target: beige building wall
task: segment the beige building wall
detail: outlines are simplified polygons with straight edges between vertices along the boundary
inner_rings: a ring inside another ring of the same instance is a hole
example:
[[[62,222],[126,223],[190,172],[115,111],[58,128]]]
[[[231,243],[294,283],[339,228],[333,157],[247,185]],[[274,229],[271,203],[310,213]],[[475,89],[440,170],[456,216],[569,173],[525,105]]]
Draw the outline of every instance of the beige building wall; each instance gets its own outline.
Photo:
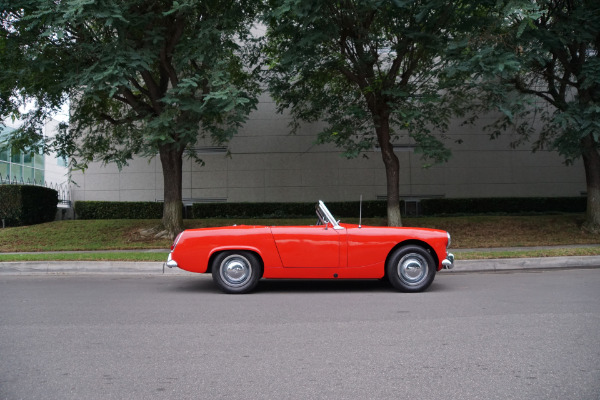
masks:
[[[184,160],[183,181],[183,197],[188,202],[223,201],[232,202],[310,202],[320,199],[327,201],[357,200],[361,194],[366,201],[386,197],[385,172],[380,152],[374,150],[359,158],[350,160],[343,158],[340,150],[331,145],[314,145],[319,124],[307,124],[295,135],[289,135],[289,116],[277,114],[272,100],[264,95],[258,108],[228,146],[230,157],[207,142],[198,145],[198,151],[206,166],[201,166],[190,160]],[[409,148],[398,149],[397,154],[400,160],[400,194],[405,198],[447,197],[451,198],[482,197],[580,196],[586,190],[584,169],[581,161],[566,167],[558,154],[545,151],[531,152],[530,147],[510,148],[511,135],[507,134],[496,140],[491,140],[481,127],[490,121],[490,117],[473,126],[453,126],[446,141],[453,154],[450,162],[423,169],[424,161]],[[163,180],[160,161],[157,157],[151,160],[136,159],[120,171],[113,165],[91,164],[85,173],[73,172],[72,177],[77,184],[72,187],[72,200],[143,201],[161,201],[163,197]],[[399,144],[410,144],[409,140],[401,138]]]

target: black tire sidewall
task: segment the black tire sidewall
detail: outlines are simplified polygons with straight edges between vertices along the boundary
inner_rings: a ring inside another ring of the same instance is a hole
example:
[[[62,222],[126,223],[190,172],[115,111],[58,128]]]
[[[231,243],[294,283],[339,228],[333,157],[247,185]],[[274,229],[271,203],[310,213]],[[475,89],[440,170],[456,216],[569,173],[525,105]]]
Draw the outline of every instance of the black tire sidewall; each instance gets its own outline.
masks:
[[[425,290],[430,286],[434,279],[437,270],[434,259],[428,251],[422,247],[417,245],[406,245],[408,246],[403,246],[393,251],[386,265],[386,274],[393,287],[402,292],[420,292]],[[423,279],[418,284],[410,285],[402,281],[398,275],[397,268],[398,264],[402,258],[411,253],[417,254],[423,257],[427,263],[427,273]]]

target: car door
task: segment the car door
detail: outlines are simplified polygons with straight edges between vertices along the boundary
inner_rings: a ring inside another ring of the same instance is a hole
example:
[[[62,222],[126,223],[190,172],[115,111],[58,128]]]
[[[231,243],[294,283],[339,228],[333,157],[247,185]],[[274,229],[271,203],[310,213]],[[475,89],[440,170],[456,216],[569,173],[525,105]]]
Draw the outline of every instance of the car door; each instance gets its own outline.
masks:
[[[328,227],[320,226],[272,227],[271,230],[284,268],[336,268],[340,266],[340,238],[345,236],[341,235],[345,230],[336,230],[329,225]]]

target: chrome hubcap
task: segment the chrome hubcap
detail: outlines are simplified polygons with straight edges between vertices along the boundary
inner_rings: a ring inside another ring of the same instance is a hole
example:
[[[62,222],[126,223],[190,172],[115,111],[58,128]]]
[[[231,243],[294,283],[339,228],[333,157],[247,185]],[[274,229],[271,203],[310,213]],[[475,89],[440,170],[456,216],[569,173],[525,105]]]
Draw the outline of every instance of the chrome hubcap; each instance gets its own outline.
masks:
[[[221,264],[220,271],[220,276],[227,285],[234,287],[242,286],[248,279],[251,275],[252,269],[250,262],[244,257],[240,255],[231,255],[226,257]]]
[[[397,271],[399,277],[406,285],[417,285],[424,279],[427,274],[428,268],[428,264],[424,257],[418,254],[412,253],[404,256],[398,264]]]

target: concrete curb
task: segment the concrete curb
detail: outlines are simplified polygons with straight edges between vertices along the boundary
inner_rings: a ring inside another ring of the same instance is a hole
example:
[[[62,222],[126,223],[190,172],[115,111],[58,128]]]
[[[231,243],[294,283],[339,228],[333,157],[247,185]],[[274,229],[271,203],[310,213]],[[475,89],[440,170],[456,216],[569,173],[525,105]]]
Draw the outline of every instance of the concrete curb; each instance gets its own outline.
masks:
[[[446,273],[465,272],[494,272],[526,270],[543,269],[578,268],[600,268],[600,256],[567,256],[563,257],[516,258],[479,260],[457,260],[455,263],[455,268],[451,270],[442,270]]]
[[[130,274],[163,275],[163,262],[127,262],[111,261],[107,262],[89,261],[58,261],[56,262],[0,262],[0,275],[47,274]],[[479,260],[456,260],[454,269],[440,271],[444,273],[492,272],[513,271],[520,271],[540,269],[579,268],[600,268],[600,256],[574,256],[568,257],[518,258]],[[179,269],[171,269],[164,267],[164,275],[198,275]]]
[[[0,262],[0,274],[12,275],[29,274],[134,274],[163,274],[163,262],[131,262],[109,261],[66,261],[46,262]],[[192,274],[186,271],[165,268],[165,274]]]

